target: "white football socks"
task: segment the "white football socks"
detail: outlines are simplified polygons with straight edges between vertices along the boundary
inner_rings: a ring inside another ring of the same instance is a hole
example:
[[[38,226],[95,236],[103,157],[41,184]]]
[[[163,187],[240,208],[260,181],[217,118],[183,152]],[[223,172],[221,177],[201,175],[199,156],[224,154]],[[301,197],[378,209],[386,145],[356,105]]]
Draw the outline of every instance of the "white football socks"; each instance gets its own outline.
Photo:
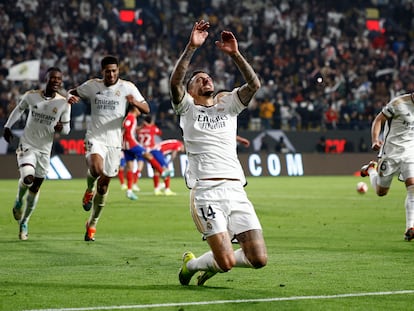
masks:
[[[378,173],[376,169],[372,167],[371,166],[368,170],[369,177],[372,188],[373,188],[375,192],[377,188],[377,181]]]
[[[91,214],[88,223],[90,227],[95,227],[98,221],[103,208],[105,205],[106,200],[108,193],[108,192],[104,194],[102,194],[96,193],[93,200],[93,204]]]
[[[407,187],[407,193],[405,201],[406,215],[406,229],[413,228],[414,226],[414,185],[412,185]]]
[[[22,179],[19,179],[18,186],[17,199],[20,203],[22,201],[24,196],[26,193],[28,189],[28,187],[23,183]]]
[[[189,261],[187,264],[187,268],[191,271],[205,271],[222,272],[214,258],[212,251],[209,251],[198,257],[194,259]]]
[[[23,217],[22,218],[20,222],[20,224],[27,224],[33,212],[36,207],[39,197],[39,192],[35,194],[30,191],[29,190],[26,200],[26,206]]]
[[[253,266],[247,258],[244,253],[243,249],[239,248],[241,249],[237,249],[234,253],[236,260],[236,262],[235,267],[248,268],[253,268]]]
[[[219,272],[223,272],[218,265],[211,250],[210,251],[192,260],[187,263],[187,268],[191,271],[206,271]],[[243,250],[241,248],[234,251],[236,262],[234,267],[247,268],[253,268],[252,264],[249,261],[245,255]]]

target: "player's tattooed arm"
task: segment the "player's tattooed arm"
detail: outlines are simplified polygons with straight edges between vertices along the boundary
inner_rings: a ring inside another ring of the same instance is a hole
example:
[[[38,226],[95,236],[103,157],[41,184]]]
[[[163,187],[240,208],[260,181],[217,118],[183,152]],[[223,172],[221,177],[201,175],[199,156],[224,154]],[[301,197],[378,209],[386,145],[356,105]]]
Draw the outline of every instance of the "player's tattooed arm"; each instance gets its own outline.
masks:
[[[189,41],[184,51],[177,62],[175,66],[172,74],[170,80],[170,84],[171,96],[174,104],[177,104],[181,101],[185,94],[185,90],[184,79],[186,74],[192,57],[197,48],[203,45],[205,41],[208,36],[208,30],[210,26],[209,22],[204,20],[196,21],[193,26]]]
[[[246,60],[240,53],[236,53],[231,56],[236,65],[243,76],[246,82],[243,86],[242,85],[238,91],[239,97],[242,103],[247,106],[252,98],[260,87],[261,85],[260,81],[257,75],[251,66]]]
[[[171,75],[170,81],[170,85],[172,100],[174,104],[178,104],[183,98],[185,93],[185,89],[184,80],[192,57],[197,47],[192,47],[188,44],[177,62]]]

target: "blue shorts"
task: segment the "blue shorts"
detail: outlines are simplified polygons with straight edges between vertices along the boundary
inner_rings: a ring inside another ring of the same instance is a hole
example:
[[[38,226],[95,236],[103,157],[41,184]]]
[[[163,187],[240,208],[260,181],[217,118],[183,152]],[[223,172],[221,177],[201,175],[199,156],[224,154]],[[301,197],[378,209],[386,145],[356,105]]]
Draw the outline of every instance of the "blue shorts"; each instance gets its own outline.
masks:
[[[132,161],[136,159],[139,160],[143,160],[143,154],[147,151],[142,146],[138,145],[128,150],[124,150],[125,160],[126,161]]]
[[[150,151],[153,156],[161,166],[162,167],[167,167],[167,163],[163,154],[160,150],[157,150],[155,149]]]
[[[125,157],[122,157],[120,161],[120,167],[125,167],[126,163]]]

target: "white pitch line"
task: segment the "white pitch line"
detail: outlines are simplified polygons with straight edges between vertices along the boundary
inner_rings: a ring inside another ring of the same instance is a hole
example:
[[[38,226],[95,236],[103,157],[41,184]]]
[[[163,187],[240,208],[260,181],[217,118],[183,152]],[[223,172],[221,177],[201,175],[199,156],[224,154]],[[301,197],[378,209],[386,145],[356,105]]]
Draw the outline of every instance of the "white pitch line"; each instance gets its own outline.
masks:
[[[414,290],[401,290],[399,291],[369,292],[365,293],[355,293],[331,295],[303,296],[282,297],[274,298],[243,299],[235,300],[225,300],[209,301],[191,302],[171,303],[155,304],[137,305],[115,306],[87,307],[73,308],[44,309],[23,310],[26,311],[85,311],[108,310],[117,310],[138,309],[151,308],[174,307],[204,305],[244,303],[271,302],[285,301],[306,300],[331,299],[340,298],[356,297],[377,296],[395,295],[410,294],[414,294]]]

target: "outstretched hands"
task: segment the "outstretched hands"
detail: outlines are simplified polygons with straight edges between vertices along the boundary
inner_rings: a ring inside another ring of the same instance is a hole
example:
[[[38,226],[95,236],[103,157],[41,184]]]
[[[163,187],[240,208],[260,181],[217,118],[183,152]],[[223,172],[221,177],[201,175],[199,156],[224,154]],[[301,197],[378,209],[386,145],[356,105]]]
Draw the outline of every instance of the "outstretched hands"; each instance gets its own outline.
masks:
[[[210,26],[209,22],[207,22],[203,20],[200,21],[195,23],[191,33],[189,45],[190,44],[191,47],[197,48],[201,46],[205,41],[208,35],[207,29],[208,30]]]
[[[200,47],[205,41],[208,36],[208,30],[210,27],[209,21],[201,20],[195,23],[191,33],[189,45],[194,48]],[[222,51],[227,54],[231,55],[237,53],[238,53],[238,44],[236,39],[233,33],[229,31],[221,31],[221,40],[215,41],[215,45]]]
[[[222,31],[221,34],[221,41],[216,41],[215,44],[217,47],[225,53],[231,55],[237,53],[238,53],[238,44],[236,39],[233,33],[229,31]]]

